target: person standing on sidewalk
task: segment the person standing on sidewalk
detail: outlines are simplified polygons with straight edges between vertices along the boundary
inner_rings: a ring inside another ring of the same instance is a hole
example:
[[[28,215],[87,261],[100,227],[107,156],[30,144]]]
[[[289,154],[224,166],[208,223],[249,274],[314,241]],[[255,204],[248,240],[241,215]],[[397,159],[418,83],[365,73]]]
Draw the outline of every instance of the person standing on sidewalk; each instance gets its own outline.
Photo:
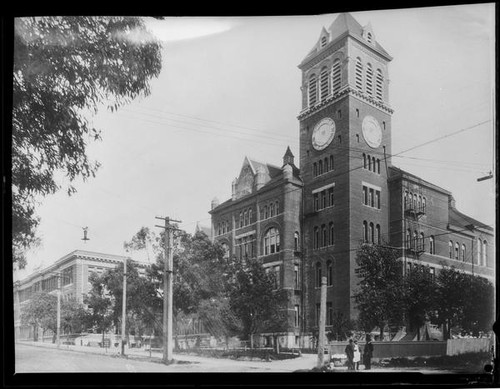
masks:
[[[365,370],[370,370],[371,368],[371,359],[373,355],[373,345],[370,334],[366,334],[366,344],[364,350],[363,357],[363,361],[365,368]]]
[[[349,339],[349,342],[344,350],[347,357],[347,360],[348,370],[354,370],[354,364],[353,360],[354,356],[354,353],[353,338]]]

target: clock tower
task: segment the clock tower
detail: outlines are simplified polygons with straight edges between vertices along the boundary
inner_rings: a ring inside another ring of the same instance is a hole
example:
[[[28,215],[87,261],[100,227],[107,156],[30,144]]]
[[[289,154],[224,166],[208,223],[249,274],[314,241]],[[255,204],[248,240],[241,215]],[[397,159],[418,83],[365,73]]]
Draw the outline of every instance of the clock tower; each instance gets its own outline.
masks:
[[[358,286],[355,272],[356,266],[356,251],[362,243],[382,243],[388,240],[389,197],[387,175],[391,152],[391,109],[388,102],[388,63],[393,59],[378,42],[370,24],[363,27],[349,14],[340,14],[328,29],[323,28],[315,45],[299,66],[302,73],[302,109],[298,117],[300,124],[300,169],[303,181],[303,249],[305,282],[304,295],[306,311],[304,316],[306,332],[318,329],[321,277],[327,277],[327,329],[337,311],[347,317],[355,320],[357,313],[352,296]]]

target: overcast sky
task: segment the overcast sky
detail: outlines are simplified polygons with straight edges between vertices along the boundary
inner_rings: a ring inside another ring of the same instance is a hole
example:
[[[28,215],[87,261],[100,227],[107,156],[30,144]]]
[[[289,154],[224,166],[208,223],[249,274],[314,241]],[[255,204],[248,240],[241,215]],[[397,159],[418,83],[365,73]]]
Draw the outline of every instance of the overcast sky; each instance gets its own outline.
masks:
[[[219,18],[168,18],[164,20],[147,20],[149,28],[163,43],[163,67],[160,77],[152,81],[152,93],[113,113],[101,112],[92,120],[102,131],[102,141],[91,145],[88,153],[102,164],[95,178],[76,185],[78,192],[69,198],[64,191],[46,198],[38,210],[42,246],[29,252],[27,269],[15,272],[15,279],[23,278],[40,265],[44,267],[77,249],[124,255],[123,243],[144,225],[159,233],[155,216],[169,216],[183,221],[179,226],[192,234],[197,223],[210,227],[210,203],[215,196],[222,202],[231,197],[231,182],[238,175],[245,156],[280,166],[288,145],[299,161],[299,124],[297,117],[301,108],[301,73],[297,66],[313,47],[323,27],[328,28],[339,14],[324,14],[319,16]],[[452,192],[459,210],[493,227],[495,220],[495,180],[476,181],[494,169],[493,95],[494,91],[494,3],[482,4],[351,13],[362,26],[371,23],[376,39],[394,59],[389,66],[390,104],[394,111],[392,119],[392,154],[403,153],[392,160],[393,164]],[[82,227],[88,227],[89,242],[83,243]],[[426,145],[422,144],[443,137]]]

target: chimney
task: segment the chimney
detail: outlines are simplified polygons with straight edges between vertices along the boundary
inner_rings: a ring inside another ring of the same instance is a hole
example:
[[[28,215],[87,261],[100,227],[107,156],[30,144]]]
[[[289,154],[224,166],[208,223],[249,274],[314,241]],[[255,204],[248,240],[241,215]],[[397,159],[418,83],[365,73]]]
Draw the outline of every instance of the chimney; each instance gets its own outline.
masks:
[[[218,198],[216,197],[215,196],[212,200],[211,204],[211,208],[212,210],[217,207],[218,207],[220,203],[219,202]]]
[[[289,145],[283,157],[283,166],[288,165],[286,164],[294,165],[294,156],[291,151]]]
[[[232,200],[236,200],[237,196],[236,194],[237,178],[235,178],[232,183]]]

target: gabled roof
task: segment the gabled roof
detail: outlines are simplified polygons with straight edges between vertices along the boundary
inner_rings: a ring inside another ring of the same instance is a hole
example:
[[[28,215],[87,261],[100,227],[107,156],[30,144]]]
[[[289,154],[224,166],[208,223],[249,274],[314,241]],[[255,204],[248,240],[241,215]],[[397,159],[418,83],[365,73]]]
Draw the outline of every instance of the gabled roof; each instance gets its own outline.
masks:
[[[251,160],[247,157],[246,157],[249,162],[251,167],[254,172],[254,174],[260,169],[262,169],[268,174],[271,179],[281,174],[281,168],[277,167],[277,166],[266,163],[260,162],[255,160]]]

